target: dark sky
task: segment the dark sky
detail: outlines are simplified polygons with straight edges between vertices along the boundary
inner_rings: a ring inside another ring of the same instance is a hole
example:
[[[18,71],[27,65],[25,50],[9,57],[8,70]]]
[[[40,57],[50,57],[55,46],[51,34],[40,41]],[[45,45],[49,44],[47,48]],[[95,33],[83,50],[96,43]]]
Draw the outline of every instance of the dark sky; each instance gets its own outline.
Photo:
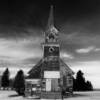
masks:
[[[44,20],[48,18],[48,16],[49,8],[51,4],[53,4],[55,9],[55,22],[57,23],[56,25],[60,26],[62,24],[66,21],[69,20],[77,21],[82,20],[86,18],[86,19],[92,16],[93,17],[97,16],[96,14],[100,13],[100,1],[98,0],[66,0],[66,2],[65,2],[62,0],[24,0],[26,1],[20,0],[3,0],[1,1],[0,2],[0,24],[8,26],[8,25],[14,27],[14,25],[20,27],[31,25],[35,27],[40,27],[44,28],[45,24],[46,24],[46,20]]]

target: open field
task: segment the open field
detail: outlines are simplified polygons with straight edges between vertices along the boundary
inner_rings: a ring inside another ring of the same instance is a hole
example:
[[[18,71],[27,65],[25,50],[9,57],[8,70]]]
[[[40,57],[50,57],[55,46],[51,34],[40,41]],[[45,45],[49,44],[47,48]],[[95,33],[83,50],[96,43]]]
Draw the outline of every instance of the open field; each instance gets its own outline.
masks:
[[[68,98],[64,98],[64,100],[100,100],[100,91],[95,91],[91,92],[75,92],[73,96]],[[23,96],[19,96],[15,93],[17,92],[11,91],[0,91],[0,100],[38,100],[36,99],[31,98],[33,99],[31,99],[22,97]]]

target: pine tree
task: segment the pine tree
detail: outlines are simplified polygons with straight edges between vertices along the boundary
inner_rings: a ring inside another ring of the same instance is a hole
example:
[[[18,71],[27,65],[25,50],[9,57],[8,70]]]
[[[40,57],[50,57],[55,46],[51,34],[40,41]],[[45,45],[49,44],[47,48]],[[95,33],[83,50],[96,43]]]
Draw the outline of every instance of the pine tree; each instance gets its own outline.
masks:
[[[92,91],[93,89],[93,87],[90,81],[88,81],[86,82],[87,90]]]
[[[73,91],[76,91],[77,89],[76,84],[76,80],[73,76]]]
[[[24,74],[22,70],[18,71],[15,77],[14,83],[13,86],[18,94],[20,95],[24,95],[25,87],[25,83]]]
[[[85,91],[86,89],[85,79],[83,75],[85,74],[80,70],[77,72],[76,81],[76,87],[78,91]]]
[[[8,68],[6,68],[6,69],[3,73],[1,80],[1,85],[4,89],[9,87],[9,73],[10,75]]]

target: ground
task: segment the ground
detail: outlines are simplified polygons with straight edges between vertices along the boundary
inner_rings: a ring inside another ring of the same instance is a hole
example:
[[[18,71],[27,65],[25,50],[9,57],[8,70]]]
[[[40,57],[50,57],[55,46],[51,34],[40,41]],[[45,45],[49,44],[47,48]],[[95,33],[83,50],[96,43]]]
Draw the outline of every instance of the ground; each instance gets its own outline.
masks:
[[[100,100],[100,91],[95,91],[91,92],[75,92],[73,96],[68,98],[64,98],[64,100]],[[25,98],[21,96],[19,96],[15,93],[17,92],[11,91],[0,91],[0,100],[36,100],[38,99],[32,99],[34,98],[30,99],[32,98],[28,99],[30,98]]]

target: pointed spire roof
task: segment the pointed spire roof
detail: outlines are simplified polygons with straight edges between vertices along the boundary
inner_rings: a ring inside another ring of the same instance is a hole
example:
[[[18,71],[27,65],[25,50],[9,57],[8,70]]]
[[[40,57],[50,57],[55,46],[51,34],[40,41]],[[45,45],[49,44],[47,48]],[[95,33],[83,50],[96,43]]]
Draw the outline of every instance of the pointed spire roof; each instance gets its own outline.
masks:
[[[54,23],[53,9],[53,6],[51,4],[50,11],[50,12],[47,25],[45,32],[45,42],[55,42],[53,41],[57,42],[58,40],[58,30],[55,28]],[[51,41],[49,37],[50,35],[53,36],[54,39]]]
[[[51,5],[50,10],[48,21],[46,29],[48,31],[49,30],[54,32],[57,33],[59,31],[55,28],[54,23],[54,18],[53,9],[53,5]]]
[[[51,5],[50,10],[50,12],[48,22],[47,27],[50,28],[52,26],[54,26],[54,22],[53,9],[53,5]]]

